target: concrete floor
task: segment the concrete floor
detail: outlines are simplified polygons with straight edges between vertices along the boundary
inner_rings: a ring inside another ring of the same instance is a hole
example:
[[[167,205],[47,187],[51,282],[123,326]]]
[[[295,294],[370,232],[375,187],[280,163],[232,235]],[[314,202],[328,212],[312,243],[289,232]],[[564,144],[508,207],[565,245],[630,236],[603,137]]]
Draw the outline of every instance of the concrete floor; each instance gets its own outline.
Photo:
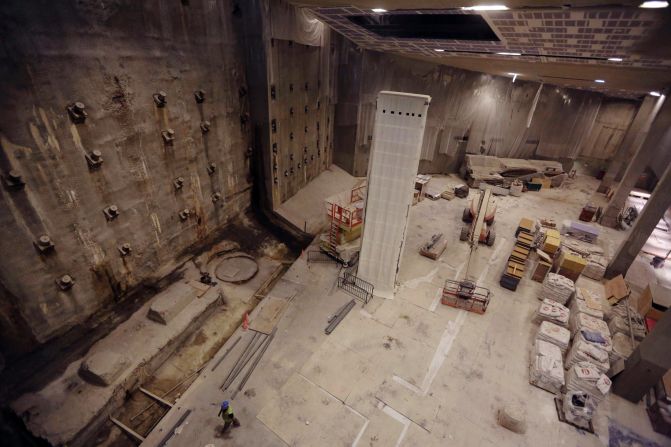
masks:
[[[304,289],[287,305],[277,325],[277,335],[242,392],[231,402],[242,426],[222,436],[222,421],[216,417],[221,400],[230,399],[237,382],[224,393],[219,388],[253,331],[238,330],[214,358],[218,359],[239,334],[243,337],[234,350],[213,372],[209,365],[142,445],[157,446],[187,409],[191,412],[168,445],[213,446],[305,446],[330,445],[387,446],[540,446],[590,446],[609,445],[609,432],[630,430],[660,445],[671,445],[671,440],[653,432],[642,404],[634,405],[612,394],[602,403],[594,420],[596,435],[585,433],[558,421],[552,395],[528,384],[529,351],[537,328],[530,320],[537,307],[540,284],[524,278],[516,293],[498,287],[498,280],[514,241],[514,232],[520,217],[551,217],[558,221],[576,218],[599,182],[589,177],[578,177],[558,189],[526,193],[520,198],[497,198],[499,209],[496,216],[497,240],[494,247],[481,246],[478,251],[480,261],[471,274],[494,294],[486,314],[478,315],[444,306],[438,301],[444,278],[462,278],[468,246],[458,241],[460,217],[467,200],[437,201],[424,200],[411,209],[408,238],[399,276],[398,290],[393,301],[375,298],[365,306],[359,303],[329,337],[323,333],[328,317],[351,298],[334,286],[338,271],[334,265],[320,264],[307,265],[305,253],[290,268],[283,278],[301,284]],[[524,436],[510,432],[496,425],[496,409],[510,402],[519,403],[525,410],[528,429]],[[417,249],[432,233],[443,232],[448,239],[448,249],[437,262],[419,256]],[[624,233],[603,228],[600,243],[612,255]],[[433,178],[433,188],[461,182],[455,177]],[[581,277],[578,284],[597,290],[601,285],[594,281]],[[262,305],[252,315],[252,323]]]

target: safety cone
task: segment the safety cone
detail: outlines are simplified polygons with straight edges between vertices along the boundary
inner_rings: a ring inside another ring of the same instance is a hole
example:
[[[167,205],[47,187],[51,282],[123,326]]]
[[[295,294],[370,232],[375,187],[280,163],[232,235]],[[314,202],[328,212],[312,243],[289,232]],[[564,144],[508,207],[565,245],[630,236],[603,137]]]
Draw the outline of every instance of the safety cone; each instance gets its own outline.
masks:
[[[249,318],[248,313],[245,313],[243,320],[242,326],[244,330],[247,330],[249,326]]]

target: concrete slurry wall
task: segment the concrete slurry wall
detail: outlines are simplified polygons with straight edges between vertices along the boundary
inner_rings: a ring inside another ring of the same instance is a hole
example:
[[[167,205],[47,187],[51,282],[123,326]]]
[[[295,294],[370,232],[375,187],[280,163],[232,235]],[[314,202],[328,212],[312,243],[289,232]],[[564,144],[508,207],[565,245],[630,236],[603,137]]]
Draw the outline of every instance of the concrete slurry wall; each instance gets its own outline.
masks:
[[[354,176],[366,175],[372,140],[376,95],[381,89],[429,95],[434,99],[428,114],[420,164],[420,173],[444,173],[458,171],[467,152],[515,158],[575,159],[582,156],[600,161],[607,160],[615,153],[639,105],[637,101],[606,97],[600,93],[557,87],[547,83],[539,90],[540,83],[527,81],[522,74],[512,83],[512,76],[494,76],[358,48],[344,38],[336,40],[340,58],[338,76],[338,100],[335,119],[337,136],[334,149],[334,161]]]
[[[246,114],[245,72],[233,23],[237,19],[231,2],[181,1],[66,1],[62,2],[7,0],[0,5],[0,24],[4,41],[0,53],[0,170],[3,177],[0,192],[0,296],[0,336],[4,353],[26,350],[63,332],[121,298],[139,284],[164,276],[185,259],[190,249],[222,229],[229,220],[250,206],[249,131],[240,116]],[[76,101],[83,102],[88,115],[83,123],[74,124],[65,107]],[[50,237],[55,249],[42,253],[33,244],[44,233]],[[96,169],[90,169],[85,155],[99,150],[104,162]],[[7,176],[10,170],[17,170],[26,186],[16,190]],[[57,282],[65,273],[74,278],[74,287],[63,291]],[[153,95],[161,90],[167,94],[165,107],[157,107]],[[103,210],[112,204],[118,206],[118,216],[110,220]],[[164,144],[162,130],[174,129],[174,142]],[[205,90],[204,102],[198,104],[193,92]],[[118,246],[129,243],[131,252],[123,257]],[[209,131],[204,134],[199,124],[209,120]],[[188,216],[178,214],[188,208]]]

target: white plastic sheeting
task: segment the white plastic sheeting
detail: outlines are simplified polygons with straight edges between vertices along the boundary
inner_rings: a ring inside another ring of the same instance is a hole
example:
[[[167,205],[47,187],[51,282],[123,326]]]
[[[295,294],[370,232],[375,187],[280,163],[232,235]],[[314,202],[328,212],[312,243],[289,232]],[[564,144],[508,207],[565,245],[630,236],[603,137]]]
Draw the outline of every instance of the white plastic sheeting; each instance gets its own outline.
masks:
[[[309,9],[305,8],[296,7],[282,0],[268,3],[271,28],[271,37],[275,39],[279,39],[291,41],[311,46],[323,46],[324,23],[317,19]]]
[[[374,285],[375,295],[392,299],[406,232],[409,209],[412,203],[415,177],[417,173],[430,96],[386,91],[378,93],[371,153],[368,170],[368,186],[358,276]]]

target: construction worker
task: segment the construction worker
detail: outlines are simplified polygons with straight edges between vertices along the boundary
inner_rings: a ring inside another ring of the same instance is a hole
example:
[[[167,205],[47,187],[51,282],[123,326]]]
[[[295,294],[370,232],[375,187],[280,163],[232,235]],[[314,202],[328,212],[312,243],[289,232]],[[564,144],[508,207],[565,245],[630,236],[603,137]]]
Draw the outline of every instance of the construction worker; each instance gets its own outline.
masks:
[[[232,424],[235,427],[240,427],[240,422],[234,415],[232,408],[229,402],[225,400],[221,404],[218,416],[222,417],[225,423],[223,431],[226,433]]]

